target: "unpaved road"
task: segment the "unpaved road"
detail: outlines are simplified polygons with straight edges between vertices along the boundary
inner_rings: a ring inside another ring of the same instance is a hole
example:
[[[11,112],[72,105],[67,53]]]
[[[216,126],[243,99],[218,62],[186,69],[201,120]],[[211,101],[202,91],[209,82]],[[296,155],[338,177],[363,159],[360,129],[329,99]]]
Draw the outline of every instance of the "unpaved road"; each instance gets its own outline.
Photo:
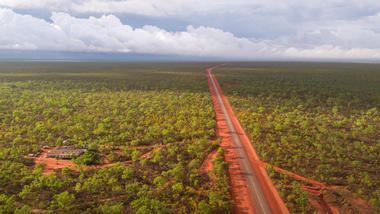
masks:
[[[285,213],[289,213],[283,202],[279,196],[277,191],[271,182],[264,169],[258,165],[259,160],[249,140],[241,126],[234,115],[232,109],[229,105],[211,71],[214,67],[206,69],[206,70],[210,86],[215,93],[219,105],[227,126],[228,131],[233,143],[233,145],[237,158],[235,159],[239,164],[248,185],[248,193],[253,202],[254,213],[261,214],[267,214],[271,213],[276,214]],[[232,180],[235,175],[230,175]]]
[[[220,105],[218,99],[216,95],[216,91],[213,86],[211,81],[211,77],[207,74],[207,80],[208,82],[215,114],[216,124],[215,130],[217,137],[222,139],[222,143],[220,145],[224,150],[224,157],[225,161],[229,163],[228,173],[229,177],[230,191],[231,196],[235,203],[233,211],[234,214],[251,214],[256,213],[253,202],[252,197],[247,186],[247,182],[243,171],[238,160],[235,148],[233,144],[231,136],[229,131]]]
[[[246,178],[250,192],[254,201],[257,212],[261,214],[271,214],[271,212],[263,194],[261,188],[253,171],[250,163],[245,152],[240,140],[238,136],[235,128],[230,117],[218,90],[216,86],[215,82],[213,78],[211,78],[211,81],[216,93],[218,99],[229,131],[234,145],[236,150],[237,156]],[[212,68],[208,68],[207,71],[208,75],[212,77],[211,72]]]

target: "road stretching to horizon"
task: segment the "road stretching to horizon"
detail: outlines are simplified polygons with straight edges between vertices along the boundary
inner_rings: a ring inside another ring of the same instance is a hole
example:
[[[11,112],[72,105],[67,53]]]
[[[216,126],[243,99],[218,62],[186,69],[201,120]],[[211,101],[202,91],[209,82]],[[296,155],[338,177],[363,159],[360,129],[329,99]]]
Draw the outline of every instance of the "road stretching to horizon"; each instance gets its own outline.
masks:
[[[247,181],[248,187],[250,191],[249,192],[254,200],[253,202],[259,214],[271,214],[270,209],[266,200],[251,166],[250,162],[247,157],[247,155],[244,149],[234,126],[230,117],[223,101],[221,97],[218,89],[212,76],[211,70],[216,67],[207,69],[207,73],[210,78],[218,99],[224,117],[227,125],[228,130],[231,136],[239,161]]]

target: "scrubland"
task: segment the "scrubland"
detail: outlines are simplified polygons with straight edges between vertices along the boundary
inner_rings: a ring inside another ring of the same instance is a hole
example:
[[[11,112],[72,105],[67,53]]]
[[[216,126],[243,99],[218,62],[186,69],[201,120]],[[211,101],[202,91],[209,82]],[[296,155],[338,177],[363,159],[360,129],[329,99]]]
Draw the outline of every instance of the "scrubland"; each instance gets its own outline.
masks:
[[[316,210],[308,202],[317,199],[300,187],[309,185],[307,181],[296,181],[286,174],[273,170],[273,165],[307,178],[325,184],[330,187],[322,190],[324,195],[329,198],[332,204],[339,207],[346,213],[366,213],[379,212],[380,206],[380,137],[380,68],[380,64],[298,62],[254,62],[242,63],[230,63],[213,71],[235,113],[250,139],[261,161],[268,163],[267,171],[291,213],[312,213]],[[364,210],[354,204],[361,200],[367,201]],[[352,194],[358,199],[347,199]]]
[[[52,213],[211,213],[219,212],[228,213],[233,205],[228,193],[229,189],[227,174],[228,165],[222,159],[223,150],[219,150],[218,155],[213,161],[214,169],[210,175],[197,173],[207,153],[219,147],[220,140],[215,137],[215,116],[204,70],[215,63],[82,62],[0,62],[0,213],[29,213],[33,212]],[[44,163],[35,164],[34,159],[25,156],[40,151],[39,145],[62,146],[65,140],[70,145],[87,145],[94,151],[89,151],[79,158],[68,161],[76,165],[69,167],[64,167],[60,172],[44,173]],[[143,154],[151,151],[148,156],[142,158]],[[106,163],[115,163],[106,167],[102,167]]]

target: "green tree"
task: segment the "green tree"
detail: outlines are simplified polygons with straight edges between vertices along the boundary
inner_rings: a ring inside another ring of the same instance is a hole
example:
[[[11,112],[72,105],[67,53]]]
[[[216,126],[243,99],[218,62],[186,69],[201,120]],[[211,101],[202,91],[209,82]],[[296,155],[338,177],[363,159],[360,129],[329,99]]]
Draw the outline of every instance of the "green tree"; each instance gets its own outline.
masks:
[[[131,157],[133,161],[135,161],[139,158],[141,157],[141,151],[140,151],[136,149],[136,150],[133,151]]]
[[[198,204],[198,212],[201,214],[212,214],[214,211],[214,209],[210,206],[203,200]]]
[[[124,207],[123,208],[123,203],[118,203],[114,204],[113,202],[109,201],[108,201],[104,203],[105,204],[99,206],[99,208],[102,213],[109,214],[119,214],[123,211]]]
[[[57,159],[57,166],[58,164],[58,160],[60,159],[58,155],[56,156],[55,157],[56,161]]]
[[[29,206],[25,205],[21,208],[17,208],[14,213],[15,214],[32,214],[32,213]]]
[[[350,165],[353,167],[357,168],[361,168],[362,166],[362,165],[361,161],[353,161]]]
[[[86,151],[82,157],[81,158],[83,164],[87,165],[91,165],[91,164],[95,163],[96,157],[96,156],[95,152],[91,151]]]
[[[173,191],[179,193],[181,193],[183,190],[183,184],[180,182],[175,184],[172,186]]]
[[[136,214],[151,214],[155,213],[160,214],[166,214],[173,213],[168,207],[167,209],[165,202],[162,202],[157,199],[152,199],[146,196],[143,196],[138,199],[134,200],[131,204],[134,209]]]
[[[167,182],[163,177],[159,176],[155,178],[153,182],[153,183],[159,187],[160,188],[162,188],[165,183]]]
[[[75,190],[76,192],[80,192],[82,190],[81,185],[81,183],[76,183]]]
[[[53,201],[51,206],[49,208],[54,210],[55,207],[59,208],[59,209],[67,211],[70,210],[70,205],[75,201],[75,197],[72,193],[71,195],[66,191],[60,194],[52,196],[55,201]]]

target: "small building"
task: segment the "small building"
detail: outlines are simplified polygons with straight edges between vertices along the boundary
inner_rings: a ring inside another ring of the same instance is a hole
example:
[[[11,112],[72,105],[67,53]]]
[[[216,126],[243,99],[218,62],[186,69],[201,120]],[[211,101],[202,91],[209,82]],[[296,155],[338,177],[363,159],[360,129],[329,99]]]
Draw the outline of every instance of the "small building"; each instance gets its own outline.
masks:
[[[75,149],[75,146],[71,145],[73,146],[63,146],[64,149]]]

